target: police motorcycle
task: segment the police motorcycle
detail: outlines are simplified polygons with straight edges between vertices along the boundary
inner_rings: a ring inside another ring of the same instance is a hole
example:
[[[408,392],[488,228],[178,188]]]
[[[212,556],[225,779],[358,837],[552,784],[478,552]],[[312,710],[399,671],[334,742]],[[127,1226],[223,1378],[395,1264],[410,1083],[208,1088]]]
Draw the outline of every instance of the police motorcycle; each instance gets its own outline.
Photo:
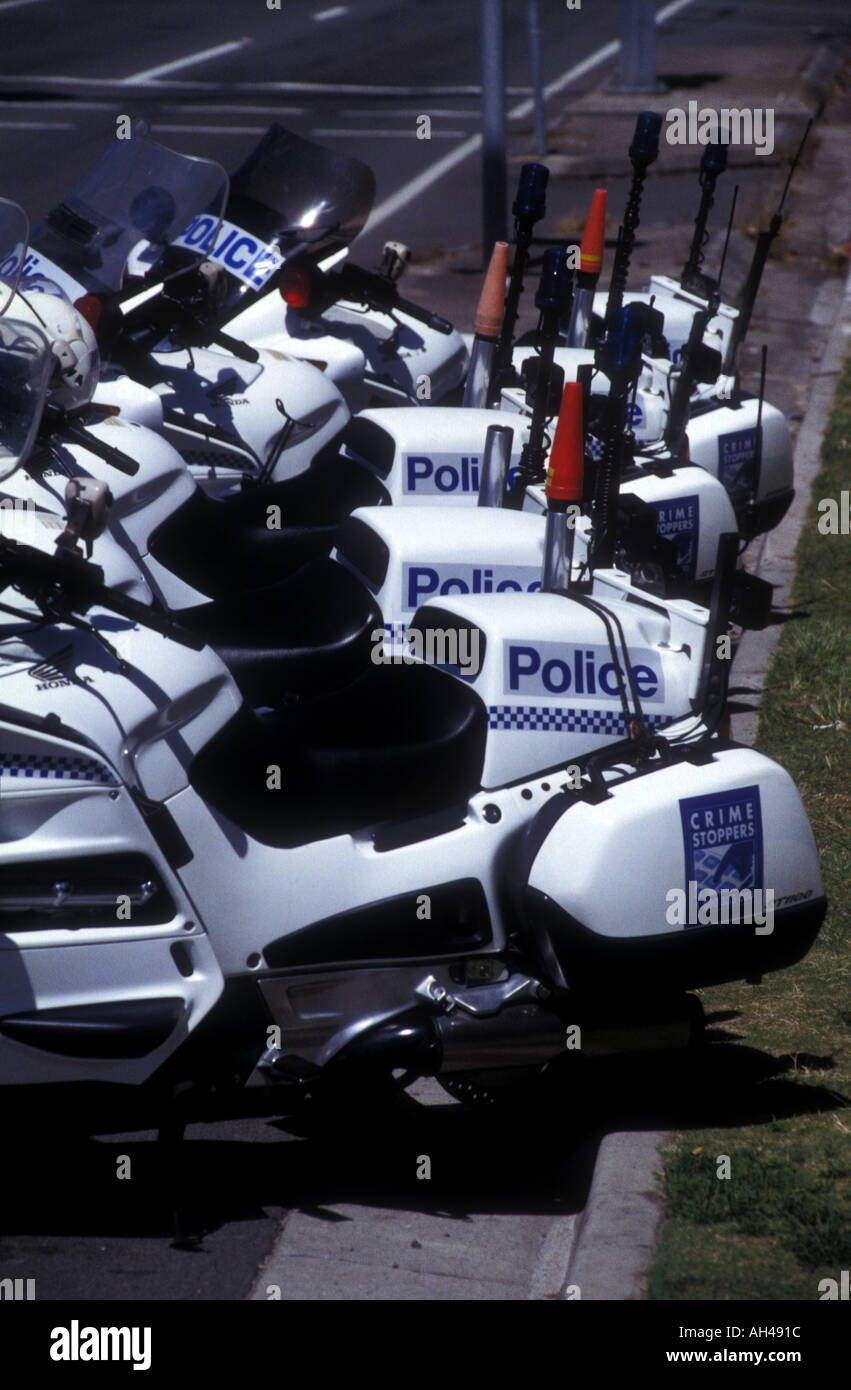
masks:
[[[708,145],[700,163],[701,200],[689,254],[679,282],[655,276],[647,293],[626,293],[630,257],[639,217],[643,180],[658,151],[659,115],[641,113],[630,152],[634,173],[623,224],[619,232],[609,291],[604,295],[594,292],[602,265],[605,217],[605,191],[597,190],[580,250],[579,272],[570,314],[563,319],[563,338],[570,346],[556,349],[555,360],[572,380],[581,366],[594,362],[594,347],[625,304],[644,302],[663,315],[663,321],[649,339],[642,373],[631,400],[631,425],[637,440],[657,458],[670,456],[670,436],[675,434],[690,459],[724,483],[734,504],[740,531],[748,538],[779,525],[793,498],[791,441],[785,416],[764,398],[764,376],[758,395],[734,390],[737,354],[749,325],[758,286],[770,245],[782,222],[782,207],[805,141],[795,154],[770,232],[759,236],[738,311],[722,302],[720,282],[701,271],[708,213],[714,199],[715,183],[726,162],[726,146]],[[521,375],[536,353],[533,334],[511,349],[518,288],[533,225],[545,212],[546,166],[530,165],[523,169],[514,208],[516,252],[503,323],[486,392],[487,403],[519,411],[526,409]],[[688,386],[685,434],[672,418],[674,395],[682,399],[683,374]],[[592,379],[592,394],[606,395],[609,389],[605,376],[597,372]],[[683,373],[687,348],[693,369]],[[728,239],[735,205],[735,193],[728,223]]]
[[[448,321],[399,295],[398,284],[410,258],[407,247],[388,241],[379,273],[367,271],[349,261],[349,247],[366,223],[374,198],[375,183],[372,171],[359,160],[327,150],[274,122],[231,179],[226,221],[217,237],[209,215],[199,215],[175,242],[176,247],[202,248],[208,256],[202,271],[171,282],[168,305],[150,301],[134,317],[141,329],[146,326],[145,314],[158,309],[161,328],[181,327],[188,313],[254,347],[268,347],[316,362],[337,383],[353,413],[369,405],[439,402],[462,383],[468,361],[463,339]]]
[[[826,910],[815,848],[800,798],[784,769],[758,753],[710,735],[723,701],[724,672],[707,641],[694,714],[694,672],[683,643],[685,623],[626,593],[618,571],[598,571],[592,583],[572,584],[565,502],[581,494],[581,452],[554,464],[543,593],[446,601],[417,613],[421,660],[375,666],[347,687],[264,717],[246,707],[220,658],[179,626],[104,582],[103,571],[76,552],[103,524],[93,509],[70,523],[55,552],[0,535],[0,951],[0,1074],[7,1102],[89,1086],[127,1087],[130,1113],[228,1113],[246,1089],[269,1087],[266,1104],[345,1075],[435,1075],[448,1082],[538,1073],[564,1056],[568,1029],[578,1028],[587,1054],[686,1040],[690,1024],[689,990],[787,967],[810,949]],[[0,319],[0,435],[4,483],[27,456],[53,363],[39,329]],[[773,891],[771,931],[723,921],[708,909],[718,896]],[[512,731],[533,711],[554,728],[543,744],[512,741]],[[488,706],[512,671],[522,707]],[[720,615],[729,565],[721,554],[716,611]],[[439,653],[431,640],[439,627],[456,640]]]
[[[718,294],[715,314],[707,326],[707,340],[722,353],[722,370],[716,386],[721,399],[729,398],[736,381],[738,352],[748,329],[769,251],[781,228],[785,201],[812,127],[810,119],[789,167],[781,196],[767,230],[758,233],[749,268],[735,307],[721,301],[717,282],[701,267],[708,238],[706,227],[714,201],[716,181],[726,167],[727,143],[710,142],[706,145],[699,165],[700,200],[688,256],[678,280],[665,276],[652,276],[648,287],[640,292],[627,292],[625,276],[617,285],[623,303],[652,301],[663,313],[671,360],[676,363],[689,337],[695,310],[705,309],[713,294]],[[637,209],[640,204],[640,186],[635,185],[647,170],[639,140],[635,140],[630,150],[634,176],[624,221],[627,238],[630,224],[637,227]],[[603,329],[610,302],[610,293],[595,292],[588,332],[592,340]],[[650,117],[661,127],[661,116],[643,112],[642,118],[650,126]],[[635,208],[635,221],[631,218],[630,207]]]
[[[252,348],[209,326],[199,344],[191,322],[170,338],[155,332],[153,343],[137,346],[124,334],[121,302],[138,291],[154,293],[202,259],[204,251],[183,246],[172,263],[160,270],[161,252],[203,208],[216,228],[227,199],[228,175],[215,163],[178,154],[135,132],[126,139],[117,138],[67,198],[33,230],[21,290],[58,289],[79,309],[114,368],[100,383],[97,402],[107,410],[165,433],[210,492],[235,490],[246,477],[259,482],[296,475],[334,444],[349,418],[349,410],[333,382],[315,366],[273,350]],[[130,279],[126,272],[129,260],[140,273]]]
[[[249,515],[207,499],[187,477],[180,461],[164,442],[115,418],[77,428],[73,412],[88,401],[97,360],[93,356],[85,373],[79,369],[72,384],[66,373],[52,399],[64,409],[48,422],[32,460],[16,474],[16,484],[31,484],[29,501],[61,511],[64,476],[97,474],[111,489],[110,527],[131,557],[142,564],[151,593],[162,608],[176,613],[222,653],[247,696],[260,705],[341,679],[368,658],[371,633],[383,622],[393,638],[402,636],[411,611],[432,585],[442,592],[465,583],[454,574],[465,547],[472,588],[536,587],[543,522],[509,525],[494,513],[478,514],[473,547],[449,517],[395,518],[359,513],[343,540],[335,526],[352,506],[389,496],[377,474],[347,463],[348,492],[339,484],[328,497],[316,488],[302,503],[320,502],[321,514],[286,530],[259,525]],[[648,476],[626,481],[623,498],[642,514],[625,516],[623,530],[645,539],[639,555],[619,550],[618,559],[638,581],[647,584],[645,558],[656,548],[655,527],[676,534],[678,549],[650,571],[668,570],[668,582],[653,592],[706,600],[719,534],[735,525],[721,488],[707,500],[712,481],[692,468],[692,481]],[[552,252],[539,294],[543,317],[551,319],[565,298],[564,256]],[[542,438],[551,390],[541,372],[530,434],[519,455],[543,461]],[[385,567],[385,579],[402,570],[403,580],[378,594],[373,570],[359,561],[370,548],[394,558]],[[48,311],[54,339],[69,342],[73,333],[60,320],[74,311],[59,300],[42,298],[41,326]],[[268,492],[258,489],[247,500],[276,499],[267,509],[292,515],[294,488],[290,481]],[[336,534],[340,564],[321,563]],[[450,428],[471,419],[471,412],[450,411]],[[738,602],[733,609],[737,621],[757,626]],[[436,472],[439,487],[450,469],[445,463]]]
[[[99,508],[132,573],[115,572],[115,554],[103,555],[106,539],[96,538],[96,560],[109,566],[112,582],[142,602],[155,602],[157,613],[174,611],[183,624],[218,649],[245,696],[259,707],[344,684],[382,653],[374,645],[388,627],[393,641],[403,638],[410,613],[426,595],[464,592],[466,582],[455,573],[463,570],[473,591],[504,593],[519,589],[538,590],[544,533],[543,518],[509,516],[494,509],[479,515],[472,536],[465,520],[462,533],[451,517],[430,509],[424,517],[415,509],[361,509],[344,530],[334,561],[316,561],[288,580],[231,596],[225,586],[235,586],[241,574],[231,530],[231,551],[213,553],[221,582],[214,602],[208,602],[162,563],[163,551],[150,541],[151,513],[161,509],[166,518],[187,482],[184,470],[166,465],[158,481],[149,468],[139,483],[139,466],[113,446],[97,450],[112,429],[130,429],[111,420],[62,441],[38,466],[27,460],[9,482],[18,502],[39,509],[41,523],[46,525],[45,506],[61,512],[61,479],[70,474],[66,497],[68,511],[85,519],[87,508]],[[647,579],[621,540],[615,557],[646,590]],[[104,488],[87,473],[86,449],[96,455],[89,463],[107,476],[116,494],[105,507]],[[575,528],[580,565],[587,563],[589,521],[585,516]],[[491,478],[491,505],[503,502],[508,461],[503,448],[501,479]],[[57,388],[54,373],[53,396],[69,406],[70,379],[60,372]],[[700,630],[707,614],[688,603],[683,610]],[[701,643],[692,636],[686,644],[698,665]],[[277,548],[270,548],[271,574],[276,575],[279,562]],[[383,580],[377,579],[376,557],[384,562]],[[142,562],[144,577],[134,573],[133,558]],[[682,592],[675,583],[653,593]],[[252,555],[254,579],[263,572]],[[668,555],[669,566],[677,571],[677,556]],[[554,257],[563,273],[563,257],[554,251]],[[160,450],[167,455],[169,447],[157,439]],[[64,308],[50,298],[48,308]],[[204,498],[208,511],[218,505]],[[561,290],[551,302],[561,303]]]
[[[166,553],[166,568],[177,569],[183,582],[190,578],[194,595],[185,588],[164,595],[169,607],[182,607],[196,597],[212,597],[220,586],[222,557],[234,557],[242,588],[276,579],[272,567],[286,563],[290,568],[328,547],[339,520],[357,505],[387,500],[388,493],[376,469],[358,477],[349,465],[350,448],[339,455],[332,445],[329,452],[321,452],[309,471],[290,484],[257,487],[235,499],[237,505],[231,518],[209,508],[203,510],[198,498],[184,492],[179,518],[158,537]],[[666,513],[667,523],[685,533],[700,511],[691,488],[685,517],[678,506]],[[287,535],[271,536],[263,524],[278,509]],[[256,574],[252,563],[246,566],[245,557],[248,550],[259,557],[265,551],[271,563]],[[126,148],[128,141],[117,141],[113,149]],[[207,487],[216,486],[207,474],[204,481]],[[711,558],[714,548],[712,542],[705,549]],[[463,448],[458,451],[462,462],[467,455]],[[364,438],[364,431],[358,426],[358,437]],[[162,508],[156,519],[164,520]],[[136,519],[141,522],[137,502]],[[436,432],[441,422],[433,421]],[[106,437],[116,437],[107,429]]]
[[[577,286],[570,310],[560,322],[558,362],[566,368],[584,359],[573,355],[596,346],[626,303],[652,304],[662,316],[662,326],[656,337],[660,355],[676,363],[690,334],[695,311],[707,304],[710,291],[717,290],[717,282],[702,272],[708,215],[714,201],[715,183],[726,166],[726,145],[708,144],[700,164],[701,198],[690,249],[679,283],[667,276],[654,276],[646,293],[628,293],[626,289],[647,172],[657,158],[662,117],[654,112],[640,112],[629,151],[632,176],[622,223],[618,233],[609,287],[605,292],[598,291],[605,241],[606,195],[604,188],[595,191],[579,252]],[[522,167],[513,209],[515,250],[506,297],[505,313],[487,389],[488,404],[497,404],[503,387],[518,383],[519,371],[536,341],[533,332],[524,335],[512,346],[522,282],[535,225],[545,216],[549,171],[544,164],[529,164]],[[739,317],[736,309],[722,302],[719,292],[714,310],[704,328],[706,344],[724,353]]]
[[[340,533],[335,554],[370,587],[381,605],[390,641],[399,641],[417,605],[439,594],[536,588],[547,503],[542,486],[549,452],[548,428],[562,398],[562,373],[555,359],[555,322],[569,299],[564,251],[548,249],[536,298],[540,313],[540,343],[528,396],[528,417],[497,410],[432,408],[426,438],[421,413],[406,409],[365,411],[351,425],[344,450],[383,485],[393,506],[360,507]],[[658,328],[654,309],[638,304],[628,306],[594,355],[596,367],[609,383],[607,398],[591,397],[587,389],[591,366],[581,368],[583,399],[605,407],[594,419],[600,456],[589,477],[575,523],[575,564],[585,566],[596,519],[607,517],[612,560],[646,591],[662,598],[677,597],[707,606],[715,572],[719,536],[738,527],[729,494],[717,479],[682,458],[673,435],[668,457],[652,457],[639,450],[628,424],[630,402],[641,367],[643,339]],[[732,618],[742,627],[764,627],[770,614],[771,586],[738,568],[733,581]],[[673,416],[682,431],[689,396],[686,362]],[[479,501],[472,525],[466,509]]]
[[[143,571],[148,589],[131,591],[176,616],[220,652],[247,698],[260,707],[344,681],[371,660],[374,633],[386,627],[392,642],[402,639],[416,600],[433,591],[457,593],[466,572],[474,590],[536,589],[541,560],[545,506],[538,497],[535,517],[503,516],[504,484],[492,490],[493,507],[476,513],[475,525],[444,507],[421,517],[414,493],[405,508],[366,507],[389,496],[377,474],[347,459],[348,488],[320,498],[321,516],[295,527],[270,528],[202,493],[168,443],[145,430],[113,418],[81,426],[75,423],[91,394],[94,377],[92,371],[72,384],[63,376],[51,396],[65,408],[45,422],[32,455],[9,482],[21,503],[62,514],[65,481],[90,489],[95,475],[111,494],[107,520],[111,537]],[[650,479],[626,480],[615,560],[638,582],[664,597],[687,597],[706,604],[720,533],[736,526],[723,489],[699,470],[691,469],[692,483]],[[543,461],[542,437],[551,389],[541,377],[532,424],[538,447],[525,443],[518,460],[534,483],[527,457]],[[565,254],[552,252],[542,282],[547,314],[564,301]],[[670,528],[676,527],[678,544],[659,556],[656,529],[665,507],[642,496],[655,486],[658,496],[667,496]],[[57,299],[42,295],[41,326],[50,310],[53,333],[61,331],[58,315],[75,312]],[[277,499],[268,510],[280,512],[284,492],[291,501],[298,479],[248,495]],[[737,622],[756,625],[746,613],[737,576],[732,611]],[[691,484],[705,496],[714,485],[716,509],[705,502],[698,529],[699,495],[688,491]],[[577,564],[588,533],[588,516],[577,528]],[[434,410],[465,422],[476,412]],[[353,507],[359,508],[349,523],[338,525]],[[336,540],[335,560],[323,559]]]

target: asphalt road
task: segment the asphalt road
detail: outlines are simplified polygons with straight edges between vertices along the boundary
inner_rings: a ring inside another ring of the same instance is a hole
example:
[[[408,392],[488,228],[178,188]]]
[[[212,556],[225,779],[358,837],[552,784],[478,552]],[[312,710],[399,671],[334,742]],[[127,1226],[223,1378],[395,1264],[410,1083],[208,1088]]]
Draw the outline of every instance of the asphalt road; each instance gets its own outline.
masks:
[[[158,0],[108,11],[96,0],[9,0],[0,6],[0,127],[3,131],[2,179],[5,195],[21,202],[35,221],[97,158],[114,134],[118,114],[149,120],[156,137],[188,153],[213,157],[232,171],[275,118],[304,136],[365,160],[376,171],[377,193],[373,217],[359,247],[359,259],[371,262],[389,234],[421,249],[480,238],[478,155],[474,150],[418,194],[410,188],[448,157],[455,159],[479,129],[479,4],[436,0],[368,0],[333,7],[318,0],[282,0],[281,10],[268,10],[264,0],[198,5]],[[577,92],[593,84],[612,62],[604,52],[617,36],[618,0],[597,0],[574,12],[557,0],[541,0],[543,81],[549,86],[590,61],[569,85]],[[505,31],[506,104],[516,144],[528,144],[530,129],[528,44],[523,0],[507,0]],[[417,115],[430,115],[431,139],[417,139]]]

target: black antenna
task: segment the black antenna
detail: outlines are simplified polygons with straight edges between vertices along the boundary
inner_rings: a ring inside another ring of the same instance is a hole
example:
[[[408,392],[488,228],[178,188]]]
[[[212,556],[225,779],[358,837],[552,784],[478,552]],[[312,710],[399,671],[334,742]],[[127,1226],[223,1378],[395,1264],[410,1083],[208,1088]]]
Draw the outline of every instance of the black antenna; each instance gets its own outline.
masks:
[[[636,375],[630,400],[626,424],[626,431],[634,446],[634,434],[633,425],[639,377],[640,371]]]
[[[659,136],[662,124],[662,116],[654,112],[646,111],[638,114],[635,130],[629,152],[633,173],[622,225],[619,232],[611,276],[606,312],[606,332],[610,331],[619,318],[627,283],[630,259],[639,222],[643,185],[649,168],[658,156]]]
[[[682,349],[679,369],[670,398],[668,418],[663,435],[663,441],[674,457],[678,456],[684,441],[689,415],[691,394],[697,381],[709,381],[714,379],[721,354],[714,352],[714,365],[703,342],[704,333],[710,321],[716,315],[721,295],[721,285],[738,189],[738,184],[734,190],[717,281],[707,281],[707,296],[705,305],[697,309],[693,316],[688,339]]]
[[[548,417],[558,411],[558,404],[553,411],[554,386],[558,388],[559,400],[564,378],[563,370],[554,363],[554,353],[558,338],[558,327],[561,316],[569,306],[569,300],[572,293],[572,273],[567,264],[566,249],[550,247],[544,253],[540,281],[534,302],[540,311],[537,335],[539,347],[538,354],[530,359],[526,372],[532,407],[528,438],[522,449],[514,482],[505,494],[505,507],[509,510],[521,510],[527,486],[544,480],[547,449],[545,424]]]
[[[775,213],[776,217],[781,215],[784,203],[795,171],[799,162],[810,131],[813,124],[813,118],[809,119],[797,151],[791,164],[789,170],[781,198]]]
[[[502,388],[512,376],[511,363],[513,342],[524,275],[535,224],[546,214],[546,191],[550,171],[544,164],[530,163],[522,166],[515,200],[513,204],[515,249],[504,306],[503,320],[493,359],[487,399],[489,405],[499,404]]]
[[[709,608],[709,618],[706,629],[700,678],[693,706],[709,726],[716,725],[723,711],[728,686],[730,661],[720,656],[718,638],[725,633],[729,625],[739,547],[739,537],[737,532],[724,532],[719,535]]]
[[[782,225],[782,211],[791,181],[800,159],[813,122],[810,118],[789,170],[781,198],[767,230],[758,234],[751,263],[740,297],[738,317],[734,323],[721,372],[728,377],[735,374],[738,351],[749,327],[758,290],[771,246]]]
[[[717,282],[717,292],[719,304],[721,299],[721,285],[733,223],[735,209],[739,190],[739,186],[737,183],[734,187],[728,219],[724,244],[720,261]]]
[[[753,467],[753,501],[755,502],[761,467],[762,445],[762,417],[765,392],[767,357],[768,345],[762,344],[761,355],[759,392]]]
[[[709,213],[714,203],[715,187],[717,179],[727,166],[727,143],[716,142],[708,144],[701,158],[699,180],[701,191],[701,197],[689,254],[680,278],[681,288],[705,298],[708,288],[705,275],[700,271],[707,239],[706,226]]]

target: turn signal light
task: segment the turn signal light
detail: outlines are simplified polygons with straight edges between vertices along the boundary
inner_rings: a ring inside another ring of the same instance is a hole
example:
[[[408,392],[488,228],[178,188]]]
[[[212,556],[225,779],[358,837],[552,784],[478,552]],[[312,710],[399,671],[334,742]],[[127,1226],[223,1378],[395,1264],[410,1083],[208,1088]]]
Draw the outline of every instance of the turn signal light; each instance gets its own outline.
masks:
[[[284,267],[278,285],[279,293],[286,303],[292,307],[300,309],[308,306],[311,295],[311,273],[309,267],[302,265],[294,264]]]
[[[95,334],[97,333],[103,307],[102,302],[98,296],[89,294],[82,297],[75,301],[73,307],[89,324]]]

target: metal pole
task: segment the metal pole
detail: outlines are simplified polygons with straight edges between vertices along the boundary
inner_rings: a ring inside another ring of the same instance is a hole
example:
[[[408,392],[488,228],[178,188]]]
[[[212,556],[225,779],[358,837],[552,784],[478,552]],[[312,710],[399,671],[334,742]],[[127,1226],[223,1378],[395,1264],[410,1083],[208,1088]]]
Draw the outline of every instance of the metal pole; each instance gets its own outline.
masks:
[[[483,226],[483,265],[488,264],[494,242],[507,239],[507,182],[506,129],[504,91],[504,49],[503,0],[481,0],[482,52],[482,204]]]
[[[529,38],[530,77],[533,93],[535,120],[536,152],[542,156],[546,151],[546,121],[542,85],[541,44],[541,30],[537,0],[527,0],[527,17]]]
[[[620,33],[621,43],[620,66],[620,89],[627,92],[648,93],[658,90],[655,71],[655,11],[654,0],[620,0]]]

